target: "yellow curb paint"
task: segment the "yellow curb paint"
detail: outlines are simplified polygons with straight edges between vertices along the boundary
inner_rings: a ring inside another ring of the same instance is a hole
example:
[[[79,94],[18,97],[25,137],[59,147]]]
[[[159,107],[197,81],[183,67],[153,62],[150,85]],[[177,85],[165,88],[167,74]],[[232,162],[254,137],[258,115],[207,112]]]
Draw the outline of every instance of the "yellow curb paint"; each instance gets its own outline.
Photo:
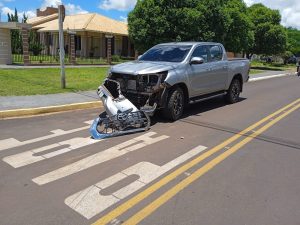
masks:
[[[92,225],[106,224],[128,210],[132,207],[137,204],[162,187],[173,180],[181,174],[207,158],[217,152],[221,150],[231,143],[235,141],[245,134],[266,122],[275,116],[281,113],[291,107],[300,102],[300,99],[298,99],[293,102],[280,109],[273,113],[269,115],[242,131],[228,139],[199,156],[193,160],[180,167],[171,173],[149,187],[140,193],[136,195],[119,206],[105,215],[94,223]]]
[[[55,106],[51,106],[35,108],[20,109],[0,111],[0,119],[14,117],[29,116],[42,114],[47,113],[60,112],[72,110],[81,109],[95,108],[100,107],[102,106],[102,102],[98,101],[94,101],[90,102],[78,103],[62,105]]]
[[[228,157],[236,152],[259,135],[284,118],[291,113],[300,108],[300,103],[294,107],[265,125],[255,132],[238,143],[225,152],[216,157],[202,167],[196,171],[179,183],[167,191],[151,203],[138,212],[126,221],[125,221],[124,225],[128,225],[137,224],[151,214],[162,205],[172,198],[179,192],[201,177],[203,175],[212,169],[217,165],[223,161]]]

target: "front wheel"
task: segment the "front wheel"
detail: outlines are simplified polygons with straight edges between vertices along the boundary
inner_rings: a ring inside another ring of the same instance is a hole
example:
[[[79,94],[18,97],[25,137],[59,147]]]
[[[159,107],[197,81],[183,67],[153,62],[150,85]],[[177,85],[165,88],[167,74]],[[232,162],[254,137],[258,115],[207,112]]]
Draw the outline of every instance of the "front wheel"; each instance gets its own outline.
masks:
[[[233,79],[228,90],[227,94],[225,95],[225,99],[227,103],[232,104],[238,102],[240,97],[239,98],[241,91],[241,82],[237,79]]]
[[[172,89],[168,98],[168,101],[165,108],[163,110],[164,117],[170,120],[175,121],[179,119],[182,116],[184,108],[184,94],[181,88],[179,87],[175,87],[177,88]]]

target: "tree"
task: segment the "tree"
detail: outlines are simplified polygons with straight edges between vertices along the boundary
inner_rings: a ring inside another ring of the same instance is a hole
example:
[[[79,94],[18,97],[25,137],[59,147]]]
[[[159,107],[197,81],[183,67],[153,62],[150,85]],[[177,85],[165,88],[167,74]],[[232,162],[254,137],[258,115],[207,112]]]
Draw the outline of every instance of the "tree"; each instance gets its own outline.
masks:
[[[281,16],[278,10],[273,10],[268,8],[261,4],[255,4],[248,8],[247,13],[253,24],[254,40],[253,46],[250,47],[248,51],[248,57],[250,57],[254,54],[259,54],[272,55],[277,54],[284,53],[286,49],[287,38],[286,33],[284,27],[280,25]]]
[[[37,37],[37,33],[31,30],[29,34],[29,51],[31,51],[35,56],[39,55],[44,48],[42,44],[39,41]]]
[[[15,54],[21,54],[23,50],[22,49],[22,39],[21,34],[19,30],[11,30],[11,41],[12,53]],[[14,13],[15,14],[7,14],[8,16],[8,22],[19,22],[18,13],[16,7]]]
[[[295,55],[300,56],[300,30],[298,30],[294,28],[288,27],[290,28],[286,28],[287,35],[288,39],[288,44],[287,49]]]
[[[225,47],[230,51],[240,52],[246,50],[253,37],[251,30],[251,22],[246,14],[246,4],[241,0],[152,0],[138,0],[136,5],[132,12],[128,14],[128,26],[130,39],[134,42],[136,49],[142,52],[156,44],[165,42],[178,41],[216,41],[224,43]]]
[[[247,52],[254,42],[254,38],[253,25],[250,19],[247,15],[247,7],[243,1],[235,0],[231,0],[226,3],[223,9],[224,13],[229,19],[228,27],[226,31],[224,31],[224,38],[222,41],[226,47],[227,50],[238,53]]]

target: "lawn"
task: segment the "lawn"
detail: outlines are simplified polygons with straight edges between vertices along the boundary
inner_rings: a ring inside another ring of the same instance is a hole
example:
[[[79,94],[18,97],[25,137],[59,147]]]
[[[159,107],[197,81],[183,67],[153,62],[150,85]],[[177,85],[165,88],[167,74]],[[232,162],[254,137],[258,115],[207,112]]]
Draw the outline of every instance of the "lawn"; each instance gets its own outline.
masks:
[[[253,70],[270,71],[280,71],[291,70],[296,68],[296,65],[290,64],[285,65],[281,63],[269,63],[253,61],[251,63],[251,71],[253,68]]]
[[[87,68],[66,68],[66,83],[67,89],[60,89],[60,68],[47,68],[13,69],[0,69],[0,96],[16,96],[25,95],[48,94],[67,92],[72,92],[88,90],[96,90],[106,76],[107,71],[109,67],[102,68],[92,67]]]
[[[265,70],[251,69],[250,70],[250,74],[253,74],[251,75],[256,74],[262,73],[267,71]]]

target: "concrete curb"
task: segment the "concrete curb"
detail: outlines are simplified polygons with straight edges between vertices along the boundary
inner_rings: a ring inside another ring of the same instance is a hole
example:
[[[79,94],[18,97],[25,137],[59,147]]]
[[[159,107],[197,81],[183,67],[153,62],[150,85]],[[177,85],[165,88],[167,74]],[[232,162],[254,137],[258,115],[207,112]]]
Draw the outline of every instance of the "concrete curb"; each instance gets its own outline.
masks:
[[[82,109],[97,108],[101,107],[103,102],[99,101],[93,101],[91,102],[76,103],[63,105],[54,106],[50,106],[35,108],[18,109],[10,110],[0,111],[0,119],[17,117],[30,116],[42,114],[58,112],[62,112],[66,111]]]
[[[283,73],[285,74],[280,74],[267,76],[254,78],[250,78],[249,81],[249,82],[253,82],[263,80],[274,78],[288,76],[295,75],[292,73]]]

